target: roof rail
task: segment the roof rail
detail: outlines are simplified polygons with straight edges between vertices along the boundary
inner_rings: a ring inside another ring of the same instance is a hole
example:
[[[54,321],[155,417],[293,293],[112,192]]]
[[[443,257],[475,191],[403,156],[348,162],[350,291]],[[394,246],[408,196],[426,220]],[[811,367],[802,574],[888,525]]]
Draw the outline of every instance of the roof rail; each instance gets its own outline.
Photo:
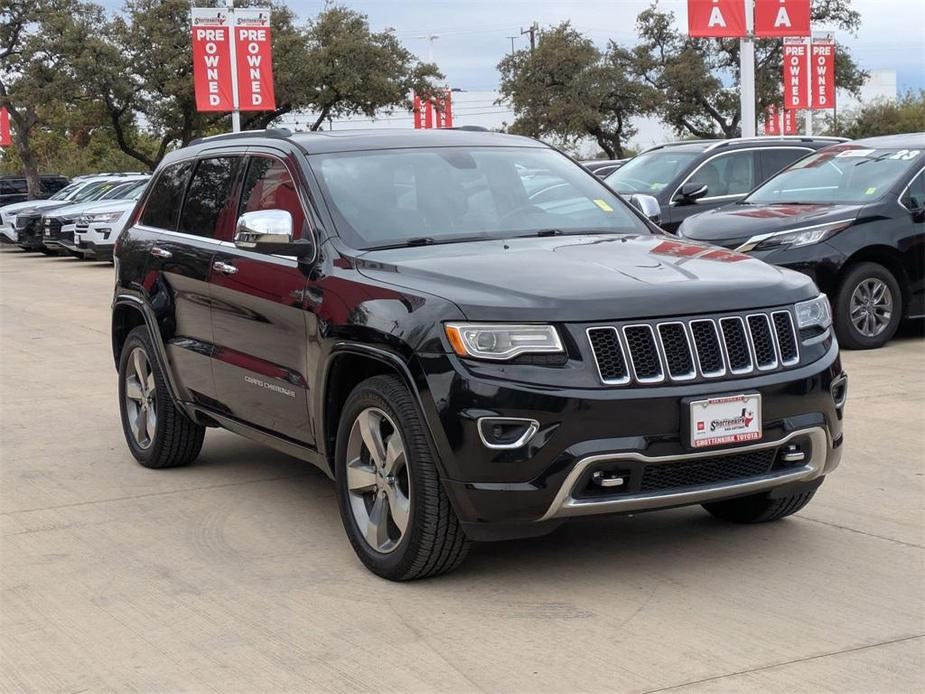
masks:
[[[799,142],[811,142],[815,140],[830,140],[833,142],[845,142],[849,139],[832,136],[787,135],[765,135],[745,138],[737,138],[721,140],[715,142],[707,147],[705,151],[710,151],[717,148],[740,142],[760,142],[772,140]]]
[[[286,128],[269,128],[262,130],[250,130],[233,133],[225,133],[211,136],[207,136],[194,139],[189,144],[190,146],[206,142],[211,142],[221,140],[260,136],[278,139],[286,139],[292,136],[292,132]]]
[[[477,132],[489,132],[489,129],[483,126],[473,125],[462,125],[460,126],[455,126],[449,129],[455,130]]]

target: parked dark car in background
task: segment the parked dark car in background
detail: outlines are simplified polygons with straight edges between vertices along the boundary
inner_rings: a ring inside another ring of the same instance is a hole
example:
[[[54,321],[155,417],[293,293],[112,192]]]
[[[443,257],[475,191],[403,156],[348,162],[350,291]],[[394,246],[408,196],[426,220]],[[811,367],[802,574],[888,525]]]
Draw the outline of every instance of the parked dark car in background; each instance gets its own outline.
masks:
[[[678,232],[681,236],[724,246],[810,275],[832,301],[837,337],[843,346],[856,349],[881,347],[894,335],[903,317],[922,317],[925,309],[925,133],[872,138],[834,145],[796,163],[759,187],[739,203],[688,218]]]
[[[795,137],[765,137],[718,140],[683,141],[654,147],[633,158],[606,178],[606,183],[619,194],[628,195],[641,193],[654,196],[661,206],[660,227],[673,233],[684,219],[692,215],[739,200],[761,183],[791,163],[821,148],[843,140],[843,138]]]
[[[18,175],[2,175],[0,179],[0,207],[10,204],[28,200],[28,188],[26,179]],[[40,188],[39,199],[49,197],[69,184],[69,180],[65,176],[54,174],[41,174],[40,179]]]
[[[605,178],[625,164],[631,158],[624,158],[615,160],[588,160],[580,162],[584,167],[593,173],[599,178]]]
[[[403,580],[445,573],[464,560],[469,542],[547,534],[569,518],[698,504],[718,518],[737,523],[774,521],[802,509],[840,461],[846,386],[826,299],[806,276],[715,247],[668,236],[583,167],[536,140],[494,133],[455,130],[302,132],[267,131],[208,138],[166,155],[117,244],[111,344],[119,379],[118,403],[127,447],[138,462],[153,469],[188,464],[199,454],[206,426],[219,426],[312,462],[332,478],[346,534],[363,564],[382,577]]]

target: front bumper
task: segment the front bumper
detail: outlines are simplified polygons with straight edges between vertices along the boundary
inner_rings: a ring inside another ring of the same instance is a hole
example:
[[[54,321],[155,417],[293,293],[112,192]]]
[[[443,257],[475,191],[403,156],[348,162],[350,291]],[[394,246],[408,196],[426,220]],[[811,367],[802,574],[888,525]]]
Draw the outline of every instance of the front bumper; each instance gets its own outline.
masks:
[[[109,223],[93,223],[86,225],[78,223],[74,236],[76,248],[83,252],[86,257],[101,259],[112,257],[117,234],[113,224]]]
[[[440,457],[445,488],[468,534],[475,539],[493,539],[544,534],[569,517],[594,514],[629,513],[700,503],[761,492],[796,483],[814,483],[837,467],[841,457],[843,400],[837,404],[832,391],[845,384],[836,343],[818,361],[791,370],[739,380],[642,388],[552,389],[474,377],[450,355],[434,356],[423,363],[435,408],[427,414]],[[730,445],[697,450],[689,448],[686,415],[689,399],[755,392],[762,394],[762,440],[749,445]],[[536,421],[537,432],[519,449],[488,449],[479,435],[478,420],[484,417],[514,417]],[[619,469],[628,483],[614,492],[587,494],[592,471]],[[679,483],[652,487],[644,482],[647,469],[659,473],[682,471]],[[765,455],[767,467],[736,469],[741,455]],[[783,464],[782,453],[791,444],[798,445],[805,456],[795,464]],[[703,483],[697,482],[704,469],[721,471]]]

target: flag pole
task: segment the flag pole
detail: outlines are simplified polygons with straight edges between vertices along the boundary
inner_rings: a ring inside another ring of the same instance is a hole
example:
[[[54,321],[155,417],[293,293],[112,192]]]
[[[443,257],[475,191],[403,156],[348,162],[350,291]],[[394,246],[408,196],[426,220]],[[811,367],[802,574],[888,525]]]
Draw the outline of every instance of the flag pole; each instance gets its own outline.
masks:
[[[754,3],[747,0],[745,12],[746,36],[740,40],[740,97],[741,131],[742,137],[755,137],[756,133],[755,63],[754,40]]]
[[[236,25],[233,0],[226,0],[226,6],[228,11],[230,44],[230,53],[232,84],[232,98],[233,108],[231,116],[232,124],[232,132],[237,133],[241,131],[241,125],[238,90],[238,80],[236,54],[236,40],[235,31]]]

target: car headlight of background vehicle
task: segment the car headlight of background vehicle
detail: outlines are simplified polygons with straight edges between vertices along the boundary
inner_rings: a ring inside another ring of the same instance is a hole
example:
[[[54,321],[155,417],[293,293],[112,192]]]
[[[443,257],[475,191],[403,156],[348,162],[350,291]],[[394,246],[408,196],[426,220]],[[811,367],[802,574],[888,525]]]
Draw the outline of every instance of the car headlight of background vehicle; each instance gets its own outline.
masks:
[[[117,221],[125,213],[121,212],[109,212],[107,213],[102,213],[90,214],[85,216],[88,223],[111,223]]]
[[[795,304],[795,311],[798,331],[809,328],[814,328],[828,329],[832,324],[832,318],[830,306],[828,299],[825,294],[821,294],[813,299]]]
[[[851,219],[817,225],[813,225],[785,231],[762,235],[754,236],[735,250],[745,252],[753,250],[767,250],[784,246],[793,247],[799,247],[821,242],[850,225],[855,220]]]
[[[562,353],[564,349],[556,329],[550,325],[530,325],[455,323],[447,323],[444,328],[452,349],[460,356],[483,359],[500,360],[507,360],[523,354],[550,353]]]

